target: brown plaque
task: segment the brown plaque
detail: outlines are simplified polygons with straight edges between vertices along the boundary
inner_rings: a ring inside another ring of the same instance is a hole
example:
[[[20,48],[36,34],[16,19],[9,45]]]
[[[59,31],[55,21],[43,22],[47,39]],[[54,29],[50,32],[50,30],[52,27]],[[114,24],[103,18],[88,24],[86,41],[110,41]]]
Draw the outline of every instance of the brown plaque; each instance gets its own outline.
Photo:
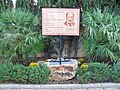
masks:
[[[80,20],[80,9],[76,9],[62,8],[42,8],[42,35],[65,35],[69,36],[67,35],[74,36],[79,36],[79,32]]]

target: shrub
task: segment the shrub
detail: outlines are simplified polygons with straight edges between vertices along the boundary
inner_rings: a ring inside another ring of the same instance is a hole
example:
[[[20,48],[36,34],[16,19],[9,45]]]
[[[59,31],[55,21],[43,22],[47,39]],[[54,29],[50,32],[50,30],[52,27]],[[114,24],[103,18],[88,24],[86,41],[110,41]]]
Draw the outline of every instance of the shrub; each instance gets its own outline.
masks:
[[[0,64],[0,82],[7,81],[8,80],[12,80],[12,76],[13,68],[13,64],[11,63],[8,63],[4,64]]]
[[[42,83],[46,83],[48,81],[51,74],[50,71],[46,65],[42,64],[36,67],[28,67],[29,69],[29,81],[32,83],[37,83],[35,84]]]
[[[5,64],[0,64],[0,83],[6,81],[14,81],[18,83],[38,83],[36,84],[40,83],[38,84],[42,83],[46,83],[48,81],[51,74],[50,71],[46,65],[42,64],[38,66],[34,67],[26,67],[20,64],[17,64],[13,65],[12,63],[9,63]]]
[[[119,82],[120,84],[120,62],[116,62],[118,63],[114,64],[111,70],[111,77],[114,82]]]
[[[87,83],[92,81],[99,82],[105,81],[109,79],[110,78],[110,74],[109,65],[107,64],[94,62],[93,64],[92,62],[88,64],[88,68],[86,69],[80,67],[79,69],[78,67],[77,74],[77,78],[80,82],[81,83]]]
[[[90,71],[85,70],[80,67],[77,69],[77,80],[81,83],[89,83],[90,81]]]
[[[14,69],[12,73],[13,73],[12,76],[13,80],[19,83],[19,82],[22,83],[27,83],[28,82],[28,78],[29,74],[28,68],[20,64],[16,64],[14,67]]]
[[[0,36],[1,34],[0,39],[0,49],[1,47],[0,52],[4,53],[2,54],[10,55],[12,58],[12,56],[16,56],[16,55],[20,58],[27,57],[27,54],[37,54],[42,50],[43,46],[42,39],[40,34],[38,35],[36,28],[36,27],[38,24],[38,18],[36,16],[29,12],[24,10],[25,11],[23,11],[19,9],[18,9],[14,11],[7,10],[6,12],[2,12],[0,15],[0,31],[1,29]],[[39,44],[39,48],[38,46]]]
[[[109,65],[108,64],[100,63],[94,62],[96,63],[90,63],[88,69],[88,71],[90,71],[91,78],[91,82],[92,80],[99,81],[105,81],[109,79],[110,77],[110,72]]]

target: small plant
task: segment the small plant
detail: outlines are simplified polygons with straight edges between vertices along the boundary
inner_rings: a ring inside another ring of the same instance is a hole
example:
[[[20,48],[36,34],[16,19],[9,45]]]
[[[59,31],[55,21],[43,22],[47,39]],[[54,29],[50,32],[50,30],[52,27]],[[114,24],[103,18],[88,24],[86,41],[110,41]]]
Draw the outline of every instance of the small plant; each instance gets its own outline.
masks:
[[[91,80],[92,82],[92,80],[101,82],[104,81],[108,80],[110,77],[110,72],[109,65],[107,64],[95,62],[96,63],[89,63],[88,70],[89,72],[90,70]]]
[[[84,62],[84,58],[78,58],[78,59],[82,64]]]
[[[12,76],[13,80],[17,82],[18,83],[27,83],[28,82],[28,78],[29,74],[28,68],[20,64],[16,64],[15,66],[14,64],[14,68],[12,74],[13,72]]]
[[[51,73],[47,66],[43,64],[42,64],[38,66],[33,68],[32,67],[28,67],[29,71],[29,82],[37,84],[40,83],[46,83],[48,81],[51,74]]]
[[[35,67],[39,65],[38,63],[33,63],[35,62],[29,64],[30,67]]]
[[[116,62],[118,63],[114,64],[111,70],[111,77],[114,82],[119,82],[120,84],[120,62]]]
[[[92,81],[99,82],[105,81],[109,79],[110,77],[110,72],[109,65],[108,64],[100,63],[95,62],[95,63],[92,62],[87,65],[87,64],[80,65],[82,66],[78,68],[77,73],[77,78],[80,82],[81,83],[88,83]]]
[[[0,64],[0,82],[10,80],[12,80],[12,76],[13,68],[13,64],[11,63],[7,63],[5,64]]]
[[[87,63],[83,63],[80,68],[83,70],[86,70],[88,68],[88,64]]]
[[[90,73],[90,71],[85,70],[80,67],[77,69],[77,77],[76,75],[77,80],[81,83],[89,83],[90,81],[90,76],[91,78]]]

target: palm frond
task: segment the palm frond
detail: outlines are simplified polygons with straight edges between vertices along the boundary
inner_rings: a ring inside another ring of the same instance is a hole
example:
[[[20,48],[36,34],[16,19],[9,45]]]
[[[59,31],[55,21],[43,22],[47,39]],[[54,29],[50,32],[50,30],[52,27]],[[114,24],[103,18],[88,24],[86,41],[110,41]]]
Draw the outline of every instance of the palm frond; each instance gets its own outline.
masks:
[[[120,51],[120,24],[119,25],[120,21],[120,16],[115,16],[114,12],[113,14],[112,14],[106,11],[100,12],[102,11],[98,9],[96,10],[95,10],[91,12],[85,12],[83,15],[83,24],[87,27],[86,30],[87,30],[85,35],[84,33],[84,40],[82,41],[88,41],[91,46],[92,44],[92,46],[96,48],[93,51],[91,47],[87,48],[88,50],[85,51],[88,53],[92,53],[88,55],[92,55],[91,56],[95,54],[100,57],[108,57],[112,60],[117,60],[117,56],[118,57],[116,53],[119,53]],[[85,46],[89,43],[85,43],[84,43],[84,47]],[[92,52],[87,52],[90,51]]]

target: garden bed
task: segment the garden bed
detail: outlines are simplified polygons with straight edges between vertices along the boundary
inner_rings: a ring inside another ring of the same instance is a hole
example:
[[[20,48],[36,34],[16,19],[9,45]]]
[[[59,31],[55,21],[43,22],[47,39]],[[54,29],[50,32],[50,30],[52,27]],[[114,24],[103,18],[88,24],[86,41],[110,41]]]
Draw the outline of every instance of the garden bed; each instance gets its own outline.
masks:
[[[51,77],[50,71],[47,66],[43,64],[44,65],[40,64],[39,66],[33,63],[35,65],[30,66],[26,65],[30,63],[27,62],[25,65],[19,64],[18,64],[14,62],[14,64],[12,63],[2,63],[0,66],[0,73],[1,71],[0,78],[0,83],[3,84],[71,84],[94,83],[100,83],[107,82],[105,83],[112,82],[120,82],[120,71],[119,73],[120,67],[119,68],[120,63],[119,62],[113,65],[114,66],[106,64],[97,62],[83,63],[83,64],[78,66],[77,73],[75,77],[73,79],[64,81],[58,80],[59,81],[49,80],[50,75]]]

